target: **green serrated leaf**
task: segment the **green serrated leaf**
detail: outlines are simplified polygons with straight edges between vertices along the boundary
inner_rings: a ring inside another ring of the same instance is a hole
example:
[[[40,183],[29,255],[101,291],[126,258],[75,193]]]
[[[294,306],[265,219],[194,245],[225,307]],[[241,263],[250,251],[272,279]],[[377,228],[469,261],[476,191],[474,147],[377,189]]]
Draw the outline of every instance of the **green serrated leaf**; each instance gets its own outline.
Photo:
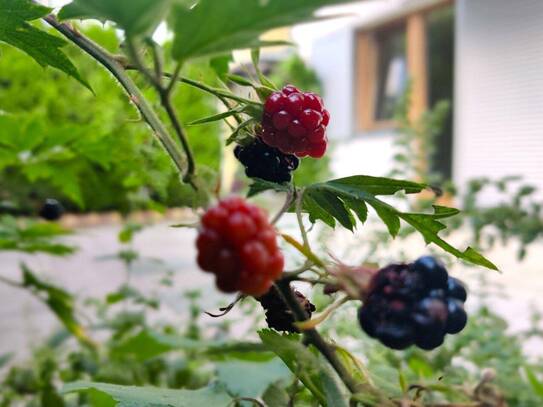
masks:
[[[228,52],[237,49],[246,49],[279,44],[276,42],[265,42],[259,40],[260,35],[271,29],[290,25],[315,19],[314,12],[322,6],[350,2],[355,0],[290,0],[257,1],[253,0],[201,0],[193,8],[188,8],[182,5],[174,5],[172,15],[169,22],[174,32],[174,42],[172,51],[175,59],[180,60],[186,60],[194,57]],[[202,30],[205,25],[206,29]]]
[[[231,393],[238,396],[257,398],[261,397],[269,385],[281,381],[288,381],[291,377],[290,372],[279,358],[275,357],[271,360],[257,361],[229,360],[216,363],[218,381],[224,384]],[[245,378],[240,381],[240,377]]]
[[[306,198],[303,202],[304,210],[308,212],[312,222],[318,219],[333,227],[335,219],[349,229],[347,220],[337,201],[343,202],[343,208],[353,209],[356,214],[359,210],[364,220],[367,212],[364,205],[368,204],[374,208],[380,218],[386,225],[390,234],[396,237],[400,228],[400,219],[404,220],[418,231],[424,238],[427,243],[433,243],[460,259],[492,269],[497,270],[495,265],[479,253],[470,247],[463,251],[457,249],[442,239],[438,234],[447,227],[438,220],[459,214],[458,209],[435,205],[433,213],[407,213],[401,211],[376,197],[380,195],[393,195],[401,191],[410,194],[420,192],[426,188],[425,184],[387,178],[364,176],[359,175],[330,181],[309,186],[305,191]],[[332,193],[335,199],[330,198]]]
[[[365,223],[367,219],[368,213],[367,205],[366,205],[364,201],[345,198],[343,200],[346,206],[350,209],[356,214],[359,219],[361,223]]]
[[[324,190],[319,190],[311,189],[306,192],[308,196],[312,199],[327,213],[339,221],[342,226],[352,231],[355,223],[354,219],[349,211],[345,207],[344,203],[335,195],[331,192]]]
[[[328,405],[327,402],[325,385],[322,375],[327,375],[330,373],[323,366],[324,361],[320,360],[316,354],[311,351],[311,347],[306,347],[300,340],[300,336],[295,334],[286,334],[282,335],[269,329],[265,329],[258,332],[263,343],[282,360],[292,373],[296,375],[305,386],[317,399],[324,406]]]
[[[358,194],[362,191],[374,195],[392,195],[400,191],[403,191],[408,194],[418,193],[427,188],[428,185],[409,181],[381,177],[377,177],[362,175],[353,176],[337,179],[327,182],[327,185],[335,187],[348,193]]]
[[[320,219],[321,220],[330,227],[335,228],[336,223],[334,217],[321,207],[311,196],[307,191],[303,198],[303,207],[309,215],[309,220],[313,223]]]
[[[396,237],[400,229],[400,220],[398,215],[394,209],[391,210],[388,206],[382,205],[380,201],[372,201],[368,203],[373,207],[377,214],[380,218],[386,225],[389,232],[392,237]]]
[[[215,72],[219,78],[223,79],[226,78],[229,71],[229,65],[233,60],[233,54],[229,53],[225,55],[221,55],[211,58],[209,62],[210,66]]]
[[[162,20],[165,16],[171,4],[171,0],[118,0],[114,1],[108,0],[74,0],[73,2],[63,7],[59,13],[59,18],[63,20],[70,19],[96,19],[102,21],[112,21],[125,31],[128,36],[142,35],[151,34]]]
[[[45,16],[52,10],[37,4],[30,0],[0,0],[0,41],[4,42],[19,49],[27,54],[43,67],[50,66],[55,68],[74,78],[87,88],[92,91],[91,87],[80,75],[77,69],[66,55],[60,50],[68,43],[60,38],[49,34],[28,23],[28,21],[32,21]]]
[[[203,406],[226,407],[232,404],[232,399],[224,388],[220,386],[211,386],[196,390],[176,390],[151,387],[144,387],[126,386],[104,383],[81,381],[65,384],[60,393],[64,394],[78,392],[87,392],[93,389],[97,391],[108,395],[116,402],[118,407],[184,407]]]

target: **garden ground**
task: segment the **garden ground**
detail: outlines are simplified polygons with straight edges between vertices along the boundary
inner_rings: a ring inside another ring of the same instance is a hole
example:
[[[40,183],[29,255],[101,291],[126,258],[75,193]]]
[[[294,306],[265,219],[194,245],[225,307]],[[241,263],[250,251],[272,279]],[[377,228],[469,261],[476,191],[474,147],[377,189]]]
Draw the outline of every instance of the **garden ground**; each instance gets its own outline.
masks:
[[[216,291],[212,282],[212,276],[198,271],[195,261],[194,237],[195,230],[168,227],[173,223],[160,222],[146,228],[135,239],[133,248],[141,253],[142,258],[133,265],[129,284],[146,292],[171,271],[176,289],[154,288],[164,304],[159,315],[170,321],[181,321],[187,318],[187,301],[181,293],[188,290],[200,290],[202,294],[202,307],[208,310],[216,310],[218,305],[228,303],[232,297],[225,296]],[[122,249],[117,238],[120,226],[106,225],[80,229],[67,240],[81,249],[69,258],[54,258],[41,256],[23,256],[19,254],[3,252],[0,256],[4,276],[16,279],[20,276],[18,264],[23,260],[33,269],[81,298],[101,296],[114,290],[126,280],[127,276],[120,261],[106,257]],[[452,273],[470,282],[472,287],[480,284],[477,277],[485,272],[486,280],[483,284],[487,290],[496,284],[502,286],[502,290],[491,299],[498,313],[508,320],[511,329],[516,331],[528,328],[530,311],[533,307],[543,312],[543,281],[540,276],[543,253],[542,244],[533,244],[525,261],[521,264],[516,261],[514,244],[504,247],[499,247],[485,254],[502,268],[502,274],[480,269],[461,270],[455,269]],[[24,291],[0,284],[0,354],[15,351],[18,358],[24,357],[30,347],[37,345],[58,326],[56,319],[43,304]],[[539,343],[528,342],[526,350],[532,354],[543,354],[543,346]],[[337,238],[340,246],[346,245],[348,235]],[[419,244],[410,243],[417,254],[423,249]],[[468,308],[475,306],[473,298],[468,303]],[[339,246],[331,250],[340,250]]]

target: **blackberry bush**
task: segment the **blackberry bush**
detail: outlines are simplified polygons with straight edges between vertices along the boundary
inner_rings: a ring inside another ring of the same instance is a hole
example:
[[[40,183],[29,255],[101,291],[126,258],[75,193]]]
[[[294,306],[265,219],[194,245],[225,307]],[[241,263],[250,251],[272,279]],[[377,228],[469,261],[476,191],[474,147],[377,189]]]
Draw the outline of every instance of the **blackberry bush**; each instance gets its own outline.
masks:
[[[467,296],[465,288],[460,281],[449,276],[444,266],[435,257],[425,256],[410,264],[392,264],[378,271],[370,282],[363,305],[359,311],[359,321],[362,328],[368,335],[381,341],[384,345],[394,349],[404,349],[414,344],[423,350],[431,350],[442,344],[446,334],[456,334],[466,326],[467,317],[463,304]]]
[[[30,0],[0,0],[1,41],[16,46],[43,66],[49,65],[66,73],[90,89],[89,84],[63,51],[64,38],[92,57],[112,74],[170,159],[179,180],[198,195],[192,208],[203,213],[196,240],[197,262],[201,269],[214,275],[217,288],[226,293],[238,292],[238,301],[250,295],[262,304],[270,328],[291,333],[285,336],[267,328],[258,332],[263,346],[249,346],[251,353],[264,349],[266,361],[273,351],[297,378],[287,388],[275,379],[281,405],[294,404],[299,394],[307,405],[373,405],[382,407],[423,405],[427,393],[432,403],[459,392],[454,387],[433,397],[434,386],[408,383],[393,394],[368,379],[368,374],[348,350],[319,334],[318,325],[346,302],[364,300],[358,316],[363,331],[395,350],[413,345],[429,350],[441,345],[446,334],[460,333],[468,320],[463,306],[467,296],[465,288],[434,257],[423,257],[410,264],[392,264],[375,273],[364,266],[333,266],[339,262],[328,250],[319,252],[312,247],[307,222],[353,230],[367,219],[369,205],[394,237],[404,221],[429,242],[460,259],[492,269],[497,267],[471,247],[461,251],[445,241],[438,233],[447,226],[441,221],[458,213],[455,209],[435,205],[431,213],[406,212],[391,205],[383,196],[420,193],[430,188],[427,184],[387,178],[357,175],[297,187],[290,179],[298,164],[298,157],[323,158],[329,142],[325,133],[331,117],[320,96],[289,85],[279,89],[260,71],[258,38],[268,30],[311,20],[320,6],[336,4],[341,1],[301,0],[246,1],[234,0],[196,0],[186,4],[164,0],[119,1],[101,0],[73,0],[57,13]],[[264,191],[281,193],[285,201],[270,223],[262,210],[239,197],[220,199],[225,188],[220,176],[214,177],[197,165],[203,157],[195,157],[193,146],[172,97],[179,82],[213,95],[225,108],[224,112],[189,123],[194,126],[225,120],[232,132],[226,143],[238,143],[235,153],[253,182],[247,193],[250,197]],[[226,406],[247,401],[262,404],[264,393],[246,397],[238,387],[230,392],[217,385],[190,391],[191,385],[161,381],[161,375],[148,374],[156,379],[155,388],[146,389],[80,381],[64,387],[70,392],[93,390],[113,394],[116,403],[146,405],[152,400],[190,400],[184,404]],[[54,287],[35,278],[26,269],[22,283],[5,280],[12,286],[31,289],[42,297],[74,336],[81,338],[84,330],[72,316],[76,302]],[[187,342],[167,339],[176,328],[169,326],[154,334],[147,325],[131,327],[119,335],[125,350],[137,348],[144,341],[156,363],[162,353]],[[109,52],[74,27],[79,19],[110,21],[122,34],[123,46]],[[29,236],[19,232],[17,222],[8,221],[2,233],[7,239],[3,247],[31,252],[43,250],[45,238],[42,225]],[[290,286],[295,282],[324,287],[334,300],[316,316],[311,302]],[[216,80],[204,82],[185,76],[184,63],[193,58],[217,56],[209,64],[217,72]],[[228,73],[229,54],[236,49],[250,49],[254,67],[248,78]],[[51,400],[57,406],[65,403],[54,388],[63,375],[50,376],[41,400]],[[173,39],[166,52],[151,39],[158,25],[170,28]],[[282,233],[274,228],[284,214],[291,213],[300,233]],[[284,257],[278,246],[278,236],[292,248],[294,269],[284,271]],[[203,347],[188,345],[187,357],[216,353],[210,340]],[[479,386],[469,395],[463,387],[461,404],[480,405]],[[49,204],[42,214],[46,219],[59,216],[59,208]],[[250,89],[240,93],[221,85],[229,81]],[[60,36],[52,36],[41,28],[39,18],[51,26]],[[156,95],[152,104],[139,84],[147,84]],[[244,346],[224,346],[235,353],[248,349]],[[29,244],[29,237],[39,238],[39,245]],[[94,348],[94,343],[88,339],[85,345]],[[209,208],[213,199],[220,201]],[[168,384],[176,389],[162,389]]]

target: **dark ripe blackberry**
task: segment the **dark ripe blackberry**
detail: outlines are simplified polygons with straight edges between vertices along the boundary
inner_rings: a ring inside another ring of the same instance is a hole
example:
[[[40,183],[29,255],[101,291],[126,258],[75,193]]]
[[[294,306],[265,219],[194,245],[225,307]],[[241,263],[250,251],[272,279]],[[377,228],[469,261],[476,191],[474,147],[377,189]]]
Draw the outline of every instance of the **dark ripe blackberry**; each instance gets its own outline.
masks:
[[[459,300],[463,302],[465,302],[467,298],[467,292],[464,286],[458,279],[451,277],[449,277],[447,285],[447,292],[448,296]]]
[[[416,346],[424,350],[432,350],[442,345],[444,341],[445,333],[441,330],[433,330],[427,332],[423,335],[419,335],[415,341]]]
[[[386,346],[396,350],[401,350],[406,348],[413,344],[415,337],[415,333],[413,327],[406,321],[402,322],[398,321],[399,322],[386,322],[376,327],[376,337]]]
[[[454,334],[459,332],[466,326],[467,322],[467,315],[463,307],[463,303],[459,300],[450,298],[447,302],[448,316],[446,325],[446,329],[447,333]]]
[[[377,323],[371,310],[371,303],[367,302],[359,309],[358,316],[359,322],[362,329],[371,337],[376,338],[376,325]]]
[[[55,199],[46,199],[42,207],[39,212],[39,216],[44,219],[50,221],[55,221],[60,219],[64,213],[64,208],[60,202]]]
[[[448,277],[447,271],[441,263],[432,257],[425,256],[410,264],[393,264],[383,268],[374,275],[365,293],[365,301],[358,314],[360,326],[368,335],[381,341],[384,345],[394,349],[403,349],[413,344],[424,350],[431,350],[441,345],[447,333],[456,333],[462,330],[466,324],[467,318],[462,301],[466,300],[466,290],[458,280]]]
[[[295,320],[293,315],[286,303],[284,302],[276,288],[272,286],[272,288],[265,294],[257,299],[265,310],[266,320],[269,327],[279,331],[285,331],[293,333],[298,333],[299,331],[293,324]],[[303,294],[296,290],[293,290],[298,301],[302,306],[309,317],[311,317],[316,308]]]
[[[443,289],[447,288],[448,272],[442,263],[433,256],[425,256],[416,260],[412,265],[412,269],[421,275],[427,287],[432,288]]]
[[[446,299],[447,295],[447,291],[442,289],[433,289],[435,290],[431,290],[428,294],[428,297],[433,298],[442,299],[442,300]]]
[[[246,146],[237,145],[234,151],[235,157],[244,165],[246,174],[249,178],[260,178],[269,181],[279,183],[289,182],[292,178],[291,174],[299,165],[299,159],[293,155],[284,154],[279,150],[269,146],[264,143],[257,137],[252,143]]]
[[[370,290],[373,293],[380,293],[387,296],[392,296],[404,298],[417,298],[424,289],[424,283],[420,275],[410,269],[408,265],[402,264],[393,264],[382,269],[374,276]]]

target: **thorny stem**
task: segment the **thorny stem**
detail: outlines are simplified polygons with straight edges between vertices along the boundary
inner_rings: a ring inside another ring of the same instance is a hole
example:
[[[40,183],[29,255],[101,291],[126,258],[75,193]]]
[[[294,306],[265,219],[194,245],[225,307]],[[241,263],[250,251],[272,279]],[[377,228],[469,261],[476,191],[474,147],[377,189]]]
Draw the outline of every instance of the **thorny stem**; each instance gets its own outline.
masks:
[[[284,204],[274,218],[272,219],[271,224],[274,225],[279,221],[284,214],[289,209],[292,204],[294,195],[292,191],[288,191],[286,194],[286,198]]]
[[[332,366],[340,378],[344,383],[351,393],[355,394],[361,390],[361,383],[357,383],[337,357],[334,350],[328,345],[316,329],[309,329],[304,331],[303,331],[306,341],[310,344],[314,345]],[[276,286],[297,321],[305,321],[309,319],[307,314],[298,301],[293,293],[289,282],[281,280],[276,283]]]
[[[23,284],[13,280],[0,276],[0,282],[4,284],[8,285],[15,288],[24,288],[24,286]]]
[[[196,190],[197,188],[193,181],[193,177],[195,172],[195,163],[192,150],[171,101],[171,94],[176,84],[181,70],[182,64],[178,63],[167,87],[162,86],[162,79],[161,68],[161,62],[160,53],[155,49],[153,53],[154,63],[156,72],[161,72],[158,76],[153,75],[146,67],[144,63],[139,56],[137,48],[133,40],[127,38],[127,47],[129,55],[138,71],[142,73],[147,80],[155,89],[159,95],[161,104],[166,112],[181,145],[185,153],[187,160],[187,169],[183,176],[183,181],[190,184]]]
[[[147,101],[140,90],[126,73],[124,67],[115,56],[112,55],[97,44],[84,36],[75,30],[67,24],[58,22],[54,15],[49,15],[43,18],[47,23],[88,54],[107,69],[116,79],[121,85],[140,113],[142,117],[151,128],[153,132],[174,163],[177,170],[182,174],[185,173],[186,161],[175,142],[170,136],[167,130]]]
[[[301,189],[297,191],[296,202],[296,214],[297,220],[302,237],[305,249],[310,249],[309,241],[308,239],[307,232],[303,223],[302,214],[302,206],[304,191],[305,190]]]

